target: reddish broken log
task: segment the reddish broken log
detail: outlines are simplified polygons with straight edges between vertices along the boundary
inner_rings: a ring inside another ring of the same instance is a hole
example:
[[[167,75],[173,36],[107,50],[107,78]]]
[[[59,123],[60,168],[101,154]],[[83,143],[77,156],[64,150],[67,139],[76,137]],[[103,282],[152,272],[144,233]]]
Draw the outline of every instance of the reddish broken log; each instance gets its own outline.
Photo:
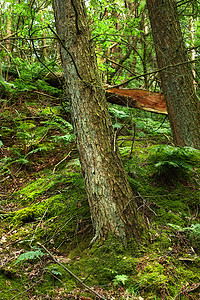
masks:
[[[106,97],[108,102],[121,105],[144,110],[156,113],[163,114],[167,114],[166,102],[165,101],[164,96],[162,93],[147,91],[149,90],[131,89],[124,89],[112,88],[106,90]]]
[[[167,114],[167,110],[166,105],[163,94],[161,93],[138,89],[111,88],[106,90],[106,95],[107,101],[113,103],[113,104],[117,104],[134,108],[137,108],[148,111],[161,114]],[[57,87],[62,87],[62,86],[64,82],[64,78],[63,74],[57,74],[57,77],[53,76],[50,73],[47,78],[45,80],[51,85]],[[104,87],[107,88],[109,87]]]

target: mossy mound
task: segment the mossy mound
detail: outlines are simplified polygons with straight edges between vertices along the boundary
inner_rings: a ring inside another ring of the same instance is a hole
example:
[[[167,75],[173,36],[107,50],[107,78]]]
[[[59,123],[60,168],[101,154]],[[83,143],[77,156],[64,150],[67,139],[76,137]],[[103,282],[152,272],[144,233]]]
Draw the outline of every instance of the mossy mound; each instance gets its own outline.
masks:
[[[91,226],[90,219],[90,214],[82,177],[80,173],[63,171],[62,174],[42,174],[43,177],[29,184],[13,195],[12,197],[16,204],[18,209],[11,213],[6,219],[13,234],[9,238],[12,240],[23,239],[25,231],[26,233],[26,240],[30,240],[33,242],[41,239],[46,242],[49,241],[56,246],[67,243],[71,240],[75,230],[77,230],[77,233],[85,227],[83,226]]]

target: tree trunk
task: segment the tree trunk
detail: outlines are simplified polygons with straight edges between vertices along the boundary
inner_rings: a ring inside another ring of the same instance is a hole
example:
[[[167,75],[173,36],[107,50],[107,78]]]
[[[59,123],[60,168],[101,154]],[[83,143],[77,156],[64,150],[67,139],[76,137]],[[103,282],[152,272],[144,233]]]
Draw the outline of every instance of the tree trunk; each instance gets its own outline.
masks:
[[[187,56],[179,22],[176,4],[176,0],[147,0],[147,3],[156,51],[158,67],[161,69],[166,67],[168,68],[160,73],[161,79],[161,84],[167,106],[169,118],[174,139],[175,144],[179,146],[191,146],[200,149],[200,102],[195,93],[193,82],[193,77],[190,63],[185,62],[190,60]],[[174,68],[173,65],[177,65]]]
[[[109,232],[112,232],[118,236],[125,242],[127,235],[131,234],[138,238],[141,231],[140,219],[136,207],[136,202],[134,196],[127,180],[114,135],[113,129],[108,110],[104,89],[101,82],[97,67],[95,52],[93,43],[91,39],[86,12],[85,5],[83,0],[54,0],[53,3],[54,8],[57,32],[61,43],[61,55],[68,92],[70,97],[72,121],[76,135],[77,145],[90,206],[92,220],[95,233],[93,241],[97,238],[104,236]]]
[[[43,39],[42,40],[42,48],[43,58],[47,58],[48,57],[47,50],[47,46],[48,48],[46,41],[46,33],[45,29],[43,29],[42,34]],[[40,14],[40,19],[42,27],[44,27],[44,19],[43,12],[41,9]],[[40,3],[39,1],[39,5],[41,5]]]
[[[194,28],[194,19],[192,15],[189,20],[190,24],[190,45],[192,49],[191,48],[191,52],[190,54],[191,60],[195,60],[195,56],[196,52],[194,47],[195,45]],[[195,63],[193,63],[192,66],[193,82],[195,90],[196,92],[196,82],[195,77],[196,79]]]

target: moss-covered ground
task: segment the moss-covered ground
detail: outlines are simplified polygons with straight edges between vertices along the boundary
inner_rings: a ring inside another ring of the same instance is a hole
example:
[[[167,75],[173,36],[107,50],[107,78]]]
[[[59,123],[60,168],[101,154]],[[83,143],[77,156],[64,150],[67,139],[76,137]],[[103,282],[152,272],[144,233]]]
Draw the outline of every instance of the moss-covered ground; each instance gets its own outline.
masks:
[[[96,242],[91,248],[90,244],[93,234],[89,208],[76,149],[69,115],[59,102],[42,96],[38,99],[33,95],[23,95],[15,99],[7,99],[1,109],[0,126],[0,138],[1,142],[0,155],[0,220],[1,224],[0,233],[0,299],[6,300],[17,299],[99,299],[79,283],[66,269],[67,268],[85,284],[106,299],[200,299],[200,222],[199,218],[200,188],[199,152],[186,149],[186,156],[178,152],[178,157],[171,153],[171,148],[160,149],[160,145],[173,145],[168,121],[162,122],[164,117],[132,110],[131,115],[128,109],[114,106],[109,108],[118,134],[118,140],[125,167],[146,229],[146,233],[139,244],[130,236],[126,249],[117,238],[111,235],[105,240]],[[159,161],[155,159],[155,146],[158,146]]]

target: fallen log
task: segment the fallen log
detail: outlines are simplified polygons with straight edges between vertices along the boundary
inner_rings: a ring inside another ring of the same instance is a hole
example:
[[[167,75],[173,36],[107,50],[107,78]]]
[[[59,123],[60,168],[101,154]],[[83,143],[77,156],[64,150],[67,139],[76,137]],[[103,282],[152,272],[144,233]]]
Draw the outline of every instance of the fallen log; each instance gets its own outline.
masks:
[[[163,94],[158,92],[152,92],[147,90],[135,89],[126,89],[112,88],[106,90],[106,97],[108,102],[115,104],[117,104],[134,108],[136,108],[148,111],[161,114],[167,114],[167,109],[165,100]]]
[[[163,94],[158,92],[153,92],[146,90],[139,89],[111,88],[106,88],[106,97],[108,102],[121,105],[144,110],[156,113],[163,114],[167,114],[167,110],[166,105]],[[52,74],[48,74],[48,76],[45,80],[51,85],[57,87],[61,87],[64,82],[64,77],[62,73],[61,74],[57,74],[57,77],[52,76]]]
[[[155,113],[167,115],[167,110],[165,100],[163,94],[158,92],[152,92],[147,90],[137,89],[114,88],[105,87],[106,91],[106,97],[108,102],[121,105],[148,111]],[[53,76],[52,74],[48,74],[44,79],[50,85],[62,89],[64,82],[64,77],[63,73],[58,73]],[[9,70],[9,74],[13,79],[13,76],[17,78],[17,74],[12,74]]]

